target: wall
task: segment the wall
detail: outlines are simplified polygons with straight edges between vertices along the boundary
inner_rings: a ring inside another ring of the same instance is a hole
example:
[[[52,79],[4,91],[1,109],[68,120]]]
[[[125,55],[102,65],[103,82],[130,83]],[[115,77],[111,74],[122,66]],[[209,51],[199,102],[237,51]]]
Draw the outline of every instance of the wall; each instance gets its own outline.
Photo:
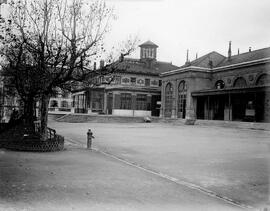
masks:
[[[248,67],[244,67],[236,69],[225,70],[221,71],[215,71],[213,74],[213,78],[212,87],[210,88],[214,88],[216,81],[221,80],[223,80],[225,84],[225,87],[233,87],[234,82],[238,77],[242,77],[246,80],[247,84],[247,86],[255,86],[256,84],[257,79],[261,74],[265,73],[269,73],[270,68],[270,64],[258,64],[260,65],[255,65]]]
[[[266,122],[270,122],[270,92],[266,92],[265,96],[264,109],[264,121]]]
[[[113,109],[112,114],[112,115],[119,116],[135,116],[140,117],[151,116],[151,111],[135,110],[131,110],[117,109]]]
[[[192,98],[191,94],[194,90],[195,91],[206,89],[210,89],[208,88],[211,87],[211,77],[210,73],[204,72],[192,71],[192,67],[189,72],[181,72],[171,75],[162,77],[162,104],[161,113],[162,111],[161,117],[165,116],[164,115],[165,95],[165,88],[168,83],[172,83],[174,92],[173,95],[174,97],[173,102],[174,106],[173,104],[172,118],[176,118],[176,114],[178,109],[178,87],[180,82],[184,80],[187,84],[187,88],[186,109],[186,119],[190,119],[195,118],[196,114],[196,99]]]

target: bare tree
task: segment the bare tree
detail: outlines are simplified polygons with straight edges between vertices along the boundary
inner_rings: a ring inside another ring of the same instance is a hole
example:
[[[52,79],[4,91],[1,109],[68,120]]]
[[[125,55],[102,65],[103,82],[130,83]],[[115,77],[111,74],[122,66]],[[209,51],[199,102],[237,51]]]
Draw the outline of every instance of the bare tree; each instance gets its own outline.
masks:
[[[17,91],[24,103],[24,110],[25,118],[29,123],[33,123],[34,106],[37,101],[41,101],[41,133],[46,140],[47,119],[49,98],[53,94],[56,87],[65,88],[71,88],[75,81],[89,81],[98,75],[110,73],[116,70],[118,65],[122,61],[124,56],[129,54],[134,48],[137,40],[128,40],[127,44],[121,54],[120,58],[116,61],[110,60],[111,63],[98,70],[92,68],[94,61],[100,59],[101,54],[105,52],[104,45],[104,38],[110,27],[110,23],[115,17],[112,8],[106,6],[105,2],[101,1],[86,3],[81,0],[13,0],[9,3],[10,7],[10,16],[2,22],[2,31],[5,35],[1,42],[1,52],[4,56],[4,66],[5,74],[12,79]]]

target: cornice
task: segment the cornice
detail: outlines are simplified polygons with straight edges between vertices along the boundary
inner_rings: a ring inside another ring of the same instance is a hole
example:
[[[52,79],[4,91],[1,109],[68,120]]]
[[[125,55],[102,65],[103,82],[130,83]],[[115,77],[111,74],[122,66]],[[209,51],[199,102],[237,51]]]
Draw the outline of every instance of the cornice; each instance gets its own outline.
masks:
[[[217,72],[233,69],[244,67],[260,64],[269,63],[270,61],[270,57],[262,59],[261,59],[245,62],[229,65],[226,66],[213,68],[213,71],[211,72]]]
[[[243,62],[235,64],[219,67],[211,68],[207,68],[192,66],[187,67],[169,71],[160,74],[161,77],[177,74],[175,73],[195,72],[212,73],[213,73],[225,71],[240,68],[255,65],[267,63],[270,63],[270,57],[266,57],[268,58],[261,59],[245,62]]]
[[[188,66],[190,67],[181,68],[174,70],[168,71],[160,74],[161,78],[163,76],[172,75],[176,73],[183,73],[193,71],[191,72],[196,72],[211,73],[211,70],[213,69],[200,67],[194,66]]]

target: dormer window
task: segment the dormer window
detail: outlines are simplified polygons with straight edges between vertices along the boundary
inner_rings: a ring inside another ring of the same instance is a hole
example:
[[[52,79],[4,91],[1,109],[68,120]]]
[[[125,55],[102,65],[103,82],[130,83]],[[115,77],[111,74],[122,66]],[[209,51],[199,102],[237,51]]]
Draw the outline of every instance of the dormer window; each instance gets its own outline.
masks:
[[[142,58],[145,59],[150,58],[151,59],[155,59],[156,53],[156,49],[154,48],[142,48]]]

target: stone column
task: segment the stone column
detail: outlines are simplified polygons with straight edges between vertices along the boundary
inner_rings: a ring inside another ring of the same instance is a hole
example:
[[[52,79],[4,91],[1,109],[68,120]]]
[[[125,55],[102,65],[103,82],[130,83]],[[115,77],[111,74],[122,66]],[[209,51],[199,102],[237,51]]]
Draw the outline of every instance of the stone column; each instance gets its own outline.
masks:
[[[121,101],[120,97],[120,93],[114,93],[113,96],[113,107],[116,109],[120,109],[120,99]]]
[[[61,108],[61,99],[63,98],[59,99],[58,97],[57,102],[58,106],[55,110],[55,111],[59,111],[59,108]]]
[[[192,97],[190,92],[187,93],[186,108],[186,119],[196,119],[196,117],[194,103],[196,103],[196,102],[193,97]]]
[[[131,109],[133,112],[132,116],[134,116],[134,112],[136,109],[136,95],[137,97],[136,93],[132,93],[131,96]]]
[[[176,81],[171,81],[173,89],[172,105],[172,114],[171,118],[177,118],[176,111],[176,96],[177,92],[176,85],[177,84]]]
[[[192,91],[195,90],[195,81],[192,79],[188,80],[187,81],[187,87],[186,104],[186,115],[185,120],[186,118],[186,124],[194,124],[194,123],[196,119],[195,106],[193,105],[197,103],[196,102],[195,98],[192,97],[191,94]]]
[[[92,112],[92,97],[93,93],[92,95],[92,90],[89,90],[88,95],[89,95],[88,98],[89,102],[88,103],[88,114],[91,114]]]
[[[115,100],[115,96],[113,91],[112,94],[112,113],[115,108],[115,104],[114,102]]]
[[[104,89],[104,97],[103,110],[104,114],[107,114],[107,94]]]
[[[178,118],[178,104],[179,92],[178,88],[179,82],[177,79],[175,82],[175,96],[174,94],[175,98],[175,118]]]
[[[147,94],[147,110],[151,111],[151,110],[152,104],[151,106],[152,100],[152,95],[151,94]]]
[[[164,101],[165,97],[165,93],[164,88],[165,90],[164,86],[165,88],[164,83],[164,81],[162,81],[161,92],[161,100],[160,113],[159,117],[162,118],[164,117],[164,113],[165,99]]]

